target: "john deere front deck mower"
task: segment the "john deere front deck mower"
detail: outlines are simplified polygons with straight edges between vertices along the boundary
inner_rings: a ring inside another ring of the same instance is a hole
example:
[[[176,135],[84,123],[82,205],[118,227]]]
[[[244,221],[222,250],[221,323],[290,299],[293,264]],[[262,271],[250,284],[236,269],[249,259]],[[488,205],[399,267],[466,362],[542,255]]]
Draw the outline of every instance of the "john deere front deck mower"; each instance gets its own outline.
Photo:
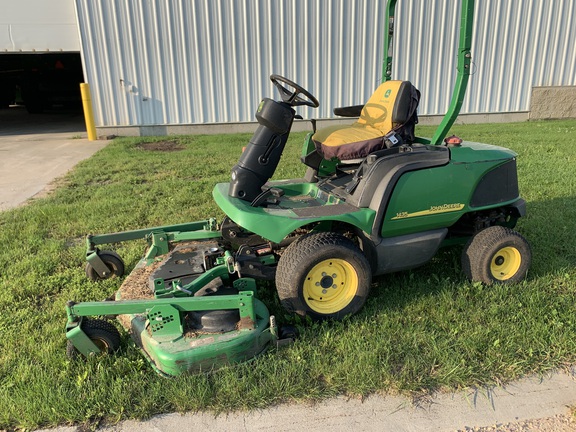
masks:
[[[525,212],[525,203],[519,196],[516,169],[516,153],[501,147],[464,141],[454,136],[445,138],[461,107],[470,72],[471,58],[470,52],[474,0],[463,0],[462,7],[457,79],[450,108],[431,140],[415,136],[416,110],[421,93],[408,81],[391,80],[391,45],[394,28],[395,0],[389,0],[382,83],[365,104],[334,109],[336,115],[359,118],[352,124],[314,131],[307,136],[302,150],[303,178],[270,182],[282,155],[299,105],[318,107],[319,101],[303,87],[279,75],[270,76],[282,100],[263,99],[256,111],[258,127],[233,169],[230,182],[217,184],[212,192],[216,202],[227,216],[219,223],[215,219],[87,237],[87,275],[93,280],[123,275],[124,265],[117,253],[98,249],[103,244],[146,238],[148,251],[117,292],[114,301],[68,304],[67,336],[71,351],[86,354],[116,350],[121,336],[111,322],[86,318],[90,316],[117,316],[158,372],[174,376],[187,371],[205,370],[254,357],[282,337],[264,304],[256,298],[256,280],[274,280],[281,303],[288,311],[315,319],[341,319],[360,310],[369,294],[373,276],[414,268],[428,262],[441,247],[463,245],[462,266],[467,278],[487,284],[518,282],[526,276],[531,261],[530,245],[513,228]]]

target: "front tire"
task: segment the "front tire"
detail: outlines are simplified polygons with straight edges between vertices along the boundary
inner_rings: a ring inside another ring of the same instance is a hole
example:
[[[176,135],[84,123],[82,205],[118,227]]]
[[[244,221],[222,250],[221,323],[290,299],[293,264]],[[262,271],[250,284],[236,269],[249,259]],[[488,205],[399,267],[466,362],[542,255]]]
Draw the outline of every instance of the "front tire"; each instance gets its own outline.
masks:
[[[492,226],[477,233],[469,240],[462,253],[462,268],[467,277],[472,281],[479,281],[489,285],[495,282],[504,283],[512,283],[524,280],[526,276],[531,263],[531,249],[526,239],[514,230],[500,226]]]
[[[302,316],[308,315],[314,319],[334,319],[339,320],[360,310],[364,304],[369,293],[371,282],[371,268],[362,251],[351,241],[342,235],[331,232],[322,232],[304,236],[293,243],[285,250],[279,261],[276,274],[276,286],[282,306],[287,310]]]
[[[111,354],[119,349],[121,341],[120,333],[114,325],[107,321],[99,319],[85,319],[82,324],[82,330],[95,345],[99,348],[102,353]],[[66,351],[69,358],[77,358],[79,353],[72,343],[68,341]]]
[[[93,281],[97,281],[110,278],[110,277],[115,276],[120,277],[124,274],[125,268],[124,262],[118,254],[113,251],[104,250],[98,253],[98,255],[100,258],[108,268],[107,274],[103,277],[99,275],[89,262],[86,263],[85,270],[86,275],[89,279]]]

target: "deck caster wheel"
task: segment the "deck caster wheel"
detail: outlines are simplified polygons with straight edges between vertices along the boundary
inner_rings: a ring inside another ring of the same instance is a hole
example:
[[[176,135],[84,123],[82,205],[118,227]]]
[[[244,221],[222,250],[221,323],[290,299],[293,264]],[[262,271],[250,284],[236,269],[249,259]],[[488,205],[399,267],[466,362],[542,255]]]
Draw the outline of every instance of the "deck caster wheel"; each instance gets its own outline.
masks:
[[[276,284],[279,297],[284,308],[289,311],[303,316],[307,315],[314,319],[340,319],[357,312],[361,309],[368,295],[371,282],[371,268],[362,251],[350,240],[339,234],[331,232],[321,232],[304,236],[290,245],[284,252],[278,263],[276,278]]]
[[[102,276],[95,270],[89,262],[86,264],[85,271],[86,275],[89,279],[93,281],[97,281],[107,279],[113,276],[121,277],[124,274],[125,266],[123,261],[119,255],[113,251],[109,251],[105,250],[105,251],[98,252],[98,255],[108,268],[109,270],[106,275]]]
[[[107,321],[99,319],[85,319],[82,323],[82,329],[91,341],[104,353],[111,354],[118,350],[120,346],[121,338],[120,334],[116,327],[111,323]],[[78,358],[79,353],[72,343],[68,340],[66,351],[68,357],[73,358]]]
[[[492,226],[477,233],[468,241],[462,253],[462,268],[467,277],[472,281],[479,281],[489,285],[495,282],[506,283],[512,283],[524,280],[527,274],[531,261],[531,249],[526,239],[514,230],[500,226]]]
[[[280,327],[279,332],[279,339],[297,339],[299,335],[299,331],[298,330],[295,326],[289,325],[285,325]]]

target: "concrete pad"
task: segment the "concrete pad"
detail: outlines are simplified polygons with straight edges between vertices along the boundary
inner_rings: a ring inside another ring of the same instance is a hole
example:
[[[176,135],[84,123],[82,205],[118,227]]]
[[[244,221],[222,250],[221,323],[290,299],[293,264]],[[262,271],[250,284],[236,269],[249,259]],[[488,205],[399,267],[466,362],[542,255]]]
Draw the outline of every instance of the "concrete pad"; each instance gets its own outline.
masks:
[[[41,115],[29,115],[20,108],[11,108],[0,112],[0,211],[19,206],[42,191],[55,179],[64,175],[80,161],[87,158],[106,145],[109,141],[87,141],[82,115],[61,113]]]
[[[494,425],[565,414],[568,406],[576,403],[576,382],[571,374],[562,373],[552,375],[544,379],[528,378],[501,388],[477,391],[469,390],[451,394],[439,394],[432,398],[414,402],[404,397],[394,396],[372,396],[363,401],[346,399],[341,397],[313,405],[284,405],[265,410],[216,416],[203,413],[173,414],[156,417],[144,422],[127,421],[101,430],[111,432],[208,430],[212,432],[236,430],[249,431],[301,431],[312,432],[361,430],[366,431],[403,431],[407,432],[426,431],[450,431],[468,427]]]

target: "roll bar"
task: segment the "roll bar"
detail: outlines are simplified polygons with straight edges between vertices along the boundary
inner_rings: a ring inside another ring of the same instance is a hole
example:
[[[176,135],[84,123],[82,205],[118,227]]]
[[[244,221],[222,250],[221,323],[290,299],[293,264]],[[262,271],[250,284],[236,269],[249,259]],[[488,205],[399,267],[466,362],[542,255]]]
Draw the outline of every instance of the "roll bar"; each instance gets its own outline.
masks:
[[[471,50],[473,26],[473,20],[475,0],[462,0],[461,6],[460,29],[460,33],[458,53],[457,76],[450,105],[440,124],[436,130],[429,144],[440,145],[459,114],[466,91],[469,78],[471,71]],[[382,83],[391,79],[392,68],[394,23],[395,9],[397,0],[389,0],[387,4],[386,13],[386,21],[388,24],[388,29],[385,33],[382,75]]]

